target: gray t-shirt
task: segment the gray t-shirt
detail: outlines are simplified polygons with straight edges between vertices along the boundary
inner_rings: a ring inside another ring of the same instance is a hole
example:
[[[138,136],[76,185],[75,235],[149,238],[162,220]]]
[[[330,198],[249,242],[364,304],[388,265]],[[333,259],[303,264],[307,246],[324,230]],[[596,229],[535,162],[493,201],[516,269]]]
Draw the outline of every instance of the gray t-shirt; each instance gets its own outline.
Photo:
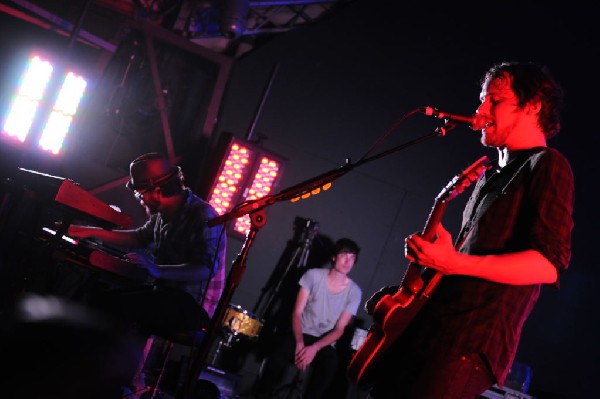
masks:
[[[318,337],[332,330],[342,312],[346,311],[355,316],[361,301],[362,293],[358,285],[351,279],[346,288],[338,293],[334,293],[330,292],[327,286],[327,276],[330,269],[320,268],[314,268],[306,271],[299,281],[300,286],[309,291],[309,297],[301,318],[303,333]]]

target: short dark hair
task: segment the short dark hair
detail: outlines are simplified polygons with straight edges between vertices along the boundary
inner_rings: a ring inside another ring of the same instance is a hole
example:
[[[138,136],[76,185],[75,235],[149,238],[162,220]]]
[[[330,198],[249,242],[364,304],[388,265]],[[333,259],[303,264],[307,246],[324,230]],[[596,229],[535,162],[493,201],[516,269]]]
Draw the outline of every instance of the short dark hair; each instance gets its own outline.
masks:
[[[335,242],[334,249],[334,256],[343,253],[352,253],[358,256],[360,252],[360,248],[356,242],[348,238],[341,238]]]

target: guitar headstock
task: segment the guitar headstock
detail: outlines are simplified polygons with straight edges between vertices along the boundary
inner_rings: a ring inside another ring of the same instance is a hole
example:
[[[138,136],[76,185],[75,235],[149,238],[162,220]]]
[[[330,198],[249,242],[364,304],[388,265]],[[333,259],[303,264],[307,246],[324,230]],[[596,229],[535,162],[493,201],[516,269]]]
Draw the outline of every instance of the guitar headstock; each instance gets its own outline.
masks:
[[[460,194],[474,182],[477,181],[486,170],[491,168],[492,164],[487,156],[483,156],[465,169],[459,174],[454,177],[441,191],[436,198],[436,201],[445,201],[453,199]]]

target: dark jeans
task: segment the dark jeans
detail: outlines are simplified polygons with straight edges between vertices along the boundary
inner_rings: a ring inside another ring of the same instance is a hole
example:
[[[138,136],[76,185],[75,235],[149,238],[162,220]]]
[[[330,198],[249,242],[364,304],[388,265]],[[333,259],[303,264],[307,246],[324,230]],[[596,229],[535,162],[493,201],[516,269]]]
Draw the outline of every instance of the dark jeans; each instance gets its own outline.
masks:
[[[90,305],[122,319],[133,326],[141,335],[149,336],[154,335],[165,338],[169,338],[178,333],[193,331],[197,331],[208,326],[210,319],[207,313],[195,300],[190,294],[182,290],[171,288],[162,288],[146,285],[140,286],[106,290],[96,294],[90,301]]]
[[[476,354],[443,359],[434,359],[424,362],[417,361],[408,363],[403,359],[394,364],[390,364],[384,375],[372,389],[369,395],[369,399],[437,399],[441,398],[448,399],[474,399],[478,397],[495,383],[495,379],[485,361],[480,355]]]
[[[274,390],[281,382],[287,367],[294,364],[295,348],[296,346],[293,334],[287,334],[275,349],[271,356],[267,359],[259,378],[255,387],[255,393],[258,398],[270,398]],[[309,378],[303,397],[310,399],[318,399],[322,397],[333,379],[338,365],[338,357],[336,349],[332,346],[328,346],[323,348],[317,353],[310,366],[311,370]],[[321,337],[316,337],[304,334],[304,344],[307,346],[317,341]]]

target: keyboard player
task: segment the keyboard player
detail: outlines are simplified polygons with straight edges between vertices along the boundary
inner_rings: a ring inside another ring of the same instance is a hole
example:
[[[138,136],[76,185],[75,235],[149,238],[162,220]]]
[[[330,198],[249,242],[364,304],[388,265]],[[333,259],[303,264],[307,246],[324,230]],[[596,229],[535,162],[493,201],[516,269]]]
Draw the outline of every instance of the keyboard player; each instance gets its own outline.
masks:
[[[166,337],[182,332],[197,331],[207,326],[217,306],[224,287],[226,238],[223,226],[208,227],[205,222],[219,215],[214,209],[185,186],[181,168],[173,164],[160,153],[148,153],[140,156],[130,163],[130,179],[126,185],[148,213],[148,218],[144,225],[132,229],[109,230],[98,227],[78,225],[70,225],[66,235],[75,238],[90,238],[131,250],[125,256],[128,261],[147,271],[154,283],[107,289],[96,293],[90,300],[90,304],[124,319],[136,327],[138,332],[147,336],[154,335]],[[149,251],[133,251],[142,248]]]

